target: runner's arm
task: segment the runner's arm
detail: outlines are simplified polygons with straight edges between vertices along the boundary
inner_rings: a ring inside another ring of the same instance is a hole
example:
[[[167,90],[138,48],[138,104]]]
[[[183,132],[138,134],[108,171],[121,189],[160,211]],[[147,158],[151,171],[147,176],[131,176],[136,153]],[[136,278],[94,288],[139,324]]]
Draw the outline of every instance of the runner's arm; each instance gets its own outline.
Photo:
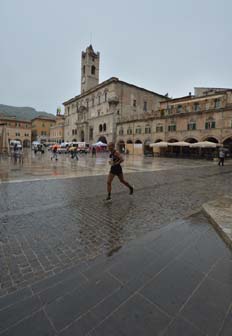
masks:
[[[119,152],[116,151],[114,155],[118,158],[117,159],[112,165],[112,166],[122,163],[124,160],[122,156],[121,156]]]

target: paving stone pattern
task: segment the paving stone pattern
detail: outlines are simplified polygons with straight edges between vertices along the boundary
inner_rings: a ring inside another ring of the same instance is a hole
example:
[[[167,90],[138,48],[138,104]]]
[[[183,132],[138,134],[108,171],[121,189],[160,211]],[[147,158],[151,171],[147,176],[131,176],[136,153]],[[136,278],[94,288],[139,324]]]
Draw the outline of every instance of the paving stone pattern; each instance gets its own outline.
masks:
[[[232,301],[231,276],[231,253],[203,216],[190,216],[200,208],[201,204],[225,194],[231,195],[231,170],[229,166],[223,169],[216,167],[178,170],[131,174],[125,176],[135,185],[135,195],[129,196],[127,190],[115,181],[113,188],[113,202],[107,205],[103,201],[105,194],[105,176],[47,181],[0,184],[0,214],[0,335],[31,335],[33,329],[33,335],[181,335],[182,330],[188,330],[188,335],[230,335]]]
[[[41,280],[13,293],[0,298],[0,335],[7,336],[18,335],[55,335],[69,336],[76,335],[100,336],[109,335],[144,335],[183,336],[213,335],[227,336],[231,335],[231,317],[232,297],[231,282],[232,254],[202,214],[192,216],[185,220],[176,222],[145,235],[140,239],[129,242],[109,257],[105,255],[100,256],[91,261],[82,262],[59,273]],[[190,255],[192,260],[187,260]]]
[[[135,185],[135,192],[134,196],[129,196],[126,188],[116,181],[114,182],[113,204],[104,204],[106,176],[48,181],[2,184],[0,186],[1,197],[0,202],[0,266],[2,271],[0,281],[1,285],[0,294],[9,293],[26,285],[58,272],[63,269],[82,260],[89,260],[103,253],[110,253],[126,242],[137,237],[141,236],[145,233],[159,228],[193,212],[200,208],[202,203],[220,196],[224,193],[231,194],[231,167],[227,166],[224,170],[217,167],[166,171],[151,173],[144,173],[130,174],[125,177]]]

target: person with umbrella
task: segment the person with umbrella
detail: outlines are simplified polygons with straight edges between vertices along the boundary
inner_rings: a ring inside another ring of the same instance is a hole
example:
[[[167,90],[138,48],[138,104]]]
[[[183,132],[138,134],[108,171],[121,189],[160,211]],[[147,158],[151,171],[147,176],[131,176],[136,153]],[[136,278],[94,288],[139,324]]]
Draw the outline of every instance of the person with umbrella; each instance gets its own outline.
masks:
[[[57,162],[58,158],[57,155],[58,145],[56,144],[55,145],[54,144],[52,148],[52,152],[51,161],[54,157]]]

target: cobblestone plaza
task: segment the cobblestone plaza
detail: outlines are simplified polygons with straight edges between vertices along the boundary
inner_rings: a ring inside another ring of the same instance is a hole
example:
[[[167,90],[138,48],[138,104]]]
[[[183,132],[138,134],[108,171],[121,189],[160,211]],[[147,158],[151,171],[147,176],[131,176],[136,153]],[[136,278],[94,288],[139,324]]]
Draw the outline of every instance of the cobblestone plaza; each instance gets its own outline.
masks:
[[[107,154],[99,154],[96,159],[86,155],[80,156],[79,161],[72,161],[68,156],[60,155],[57,162],[50,161],[49,154],[35,156],[26,156],[23,165],[3,158],[0,163],[0,269],[0,335],[191,335],[230,335],[232,328],[232,272],[232,254],[201,212],[202,204],[225,195],[232,196],[231,188],[232,166],[229,160],[224,167],[219,167],[216,162],[154,158],[126,158],[124,165],[125,178],[134,185],[135,191],[133,196],[128,195],[128,190],[115,179],[113,183],[112,203],[105,204],[107,164]]]

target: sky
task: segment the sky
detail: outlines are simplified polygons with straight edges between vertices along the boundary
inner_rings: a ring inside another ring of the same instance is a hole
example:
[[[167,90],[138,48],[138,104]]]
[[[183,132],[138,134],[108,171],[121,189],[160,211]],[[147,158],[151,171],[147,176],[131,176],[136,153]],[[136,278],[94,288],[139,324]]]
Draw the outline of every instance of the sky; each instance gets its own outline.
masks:
[[[81,53],[91,42],[95,51],[100,51],[100,82],[114,76],[122,80],[161,94],[168,93],[170,97],[177,97],[186,95],[197,87],[232,87],[232,0],[226,0],[121,0],[114,1],[106,0],[0,0],[0,104],[19,106],[31,106],[38,110],[56,114],[57,108],[65,101],[80,93]]]

